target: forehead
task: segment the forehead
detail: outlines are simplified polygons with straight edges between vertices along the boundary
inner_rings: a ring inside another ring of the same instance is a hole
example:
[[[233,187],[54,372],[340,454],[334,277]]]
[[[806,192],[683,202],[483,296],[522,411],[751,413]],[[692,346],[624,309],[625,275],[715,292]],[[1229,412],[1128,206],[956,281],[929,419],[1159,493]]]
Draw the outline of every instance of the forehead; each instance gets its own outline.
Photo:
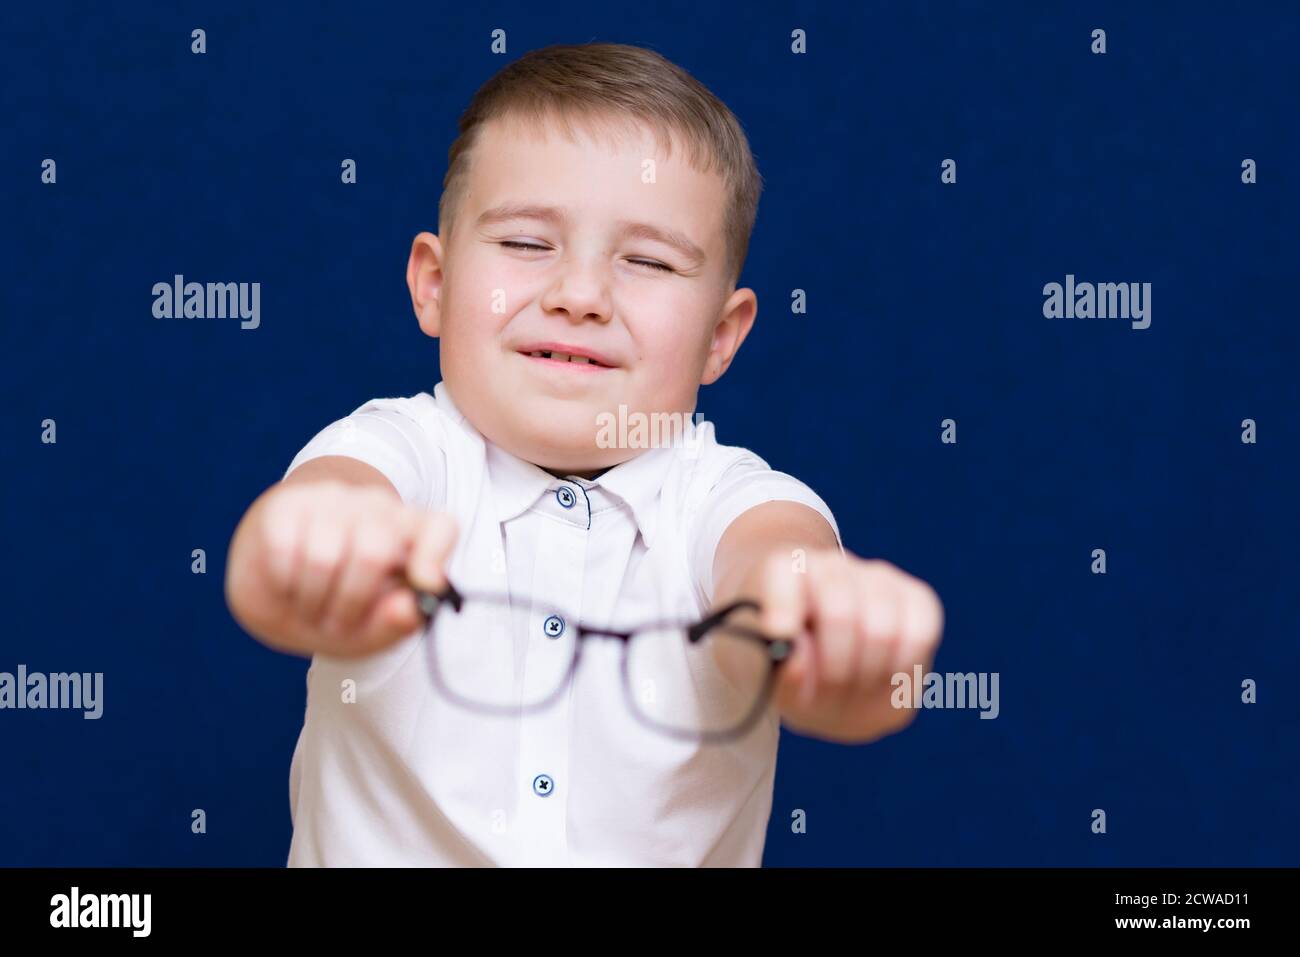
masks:
[[[714,260],[720,255],[726,196],[725,184],[720,174],[694,169],[685,144],[675,133],[665,148],[651,128],[631,122],[599,123],[571,122],[569,131],[551,120],[535,123],[516,118],[493,119],[481,129],[471,157],[466,210],[472,218],[485,209],[508,203],[564,206],[590,224],[633,219],[684,232]]]

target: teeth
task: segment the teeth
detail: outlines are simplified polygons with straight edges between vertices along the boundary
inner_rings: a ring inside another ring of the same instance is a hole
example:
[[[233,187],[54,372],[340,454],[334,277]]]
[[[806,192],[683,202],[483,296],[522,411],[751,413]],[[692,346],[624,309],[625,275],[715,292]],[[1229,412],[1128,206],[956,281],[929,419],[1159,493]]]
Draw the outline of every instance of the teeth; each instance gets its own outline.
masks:
[[[557,352],[543,351],[534,351],[529,354],[534,358],[544,358],[583,364],[599,364],[594,360],[587,357],[571,355]]]

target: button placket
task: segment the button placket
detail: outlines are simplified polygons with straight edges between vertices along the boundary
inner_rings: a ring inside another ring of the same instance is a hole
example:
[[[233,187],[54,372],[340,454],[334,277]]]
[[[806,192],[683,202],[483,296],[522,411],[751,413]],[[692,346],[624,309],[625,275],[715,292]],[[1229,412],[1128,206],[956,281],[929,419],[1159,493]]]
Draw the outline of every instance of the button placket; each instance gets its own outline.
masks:
[[[589,518],[587,497],[571,487],[572,505],[566,509],[558,495],[567,484],[534,506],[545,514],[538,515],[538,538],[529,592],[538,604],[532,609],[526,644],[528,658],[543,662],[558,655],[569,661],[576,638],[570,617],[581,615]],[[525,856],[538,862],[563,860],[567,854],[566,819],[567,815],[572,684],[544,709],[527,712],[520,721],[517,775],[518,786],[523,790],[518,807],[518,824],[529,837]],[[556,670],[543,665],[526,669],[524,680],[550,681]]]

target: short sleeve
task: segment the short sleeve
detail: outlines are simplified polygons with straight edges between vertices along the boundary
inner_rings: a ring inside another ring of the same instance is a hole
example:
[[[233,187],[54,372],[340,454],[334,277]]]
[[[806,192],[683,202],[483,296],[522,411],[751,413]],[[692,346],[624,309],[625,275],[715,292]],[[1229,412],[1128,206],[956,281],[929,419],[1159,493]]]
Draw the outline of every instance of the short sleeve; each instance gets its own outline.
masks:
[[[305,461],[325,456],[347,456],[366,463],[381,472],[394,486],[403,502],[427,508],[439,506],[445,499],[446,466],[444,449],[408,405],[412,399],[377,399],[367,403],[349,415],[330,424],[317,433],[296,455],[285,472],[285,477]]]
[[[828,506],[808,485],[791,475],[771,469],[758,455],[747,453],[727,468],[706,497],[690,539],[690,557],[693,579],[697,594],[705,606],[710,602],[713,590],[713,564],[717,547],[729,525],[751,508],[772,501],[790,501],[806,505],[821,514],[829,524],[842,553],[843,545],[838,525]]]

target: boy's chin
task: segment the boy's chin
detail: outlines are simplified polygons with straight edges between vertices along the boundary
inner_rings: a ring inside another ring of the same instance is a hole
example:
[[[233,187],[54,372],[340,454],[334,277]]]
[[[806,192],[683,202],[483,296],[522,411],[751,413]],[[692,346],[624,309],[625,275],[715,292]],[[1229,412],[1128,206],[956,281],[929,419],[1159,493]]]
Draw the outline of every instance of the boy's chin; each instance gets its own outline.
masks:
[[[488,436],[498,445],[516,456],[548,470],[565,470],[577,473],[607,468],[633,457],[636,450],[602,446],[603,435],[595,410],[582,403],[538,403],[525,400],[513,409],[501,409],[495,436]]]

